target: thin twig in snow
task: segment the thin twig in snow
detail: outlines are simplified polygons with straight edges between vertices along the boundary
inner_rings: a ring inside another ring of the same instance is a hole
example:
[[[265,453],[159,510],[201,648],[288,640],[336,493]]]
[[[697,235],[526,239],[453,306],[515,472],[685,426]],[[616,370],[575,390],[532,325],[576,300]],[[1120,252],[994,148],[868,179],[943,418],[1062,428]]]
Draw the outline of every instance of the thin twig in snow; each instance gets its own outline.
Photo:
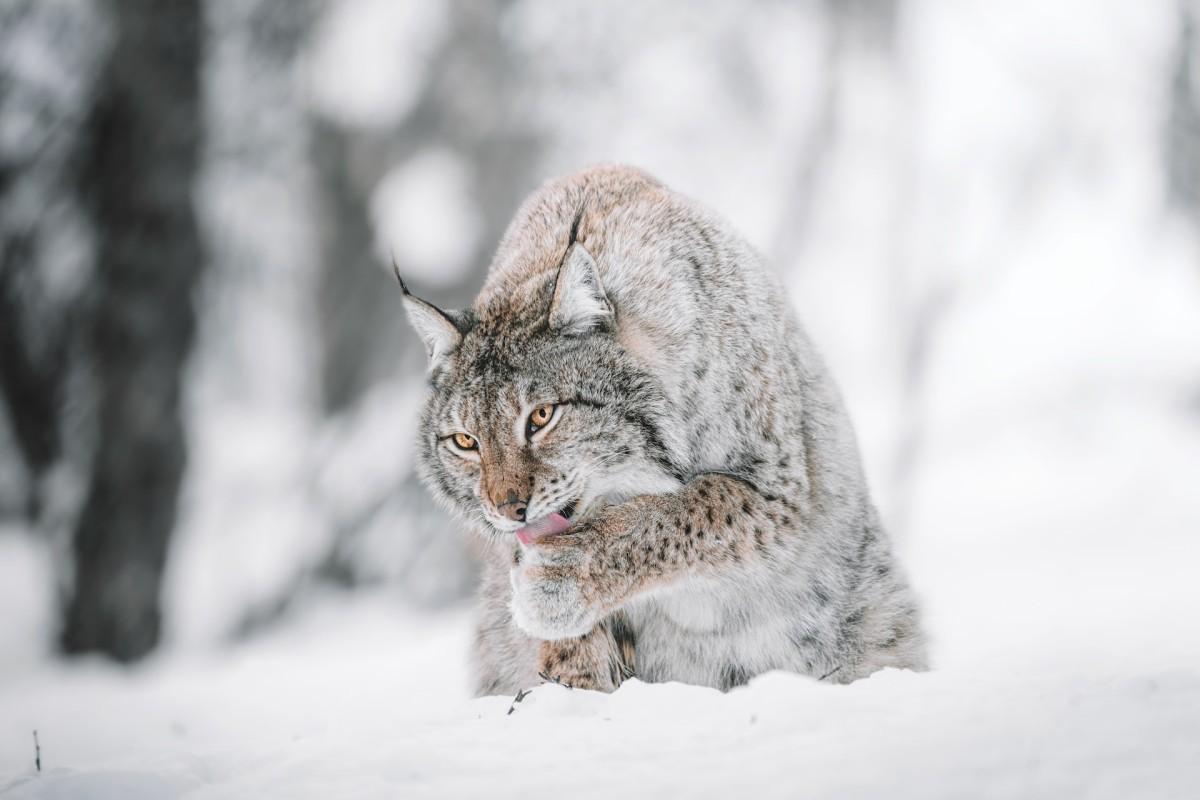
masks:
[[[507,715],[511,715],[515,711],[516,705],[525,699],[531,692],[530,690],[519,689],[513,700],[507,713]]]

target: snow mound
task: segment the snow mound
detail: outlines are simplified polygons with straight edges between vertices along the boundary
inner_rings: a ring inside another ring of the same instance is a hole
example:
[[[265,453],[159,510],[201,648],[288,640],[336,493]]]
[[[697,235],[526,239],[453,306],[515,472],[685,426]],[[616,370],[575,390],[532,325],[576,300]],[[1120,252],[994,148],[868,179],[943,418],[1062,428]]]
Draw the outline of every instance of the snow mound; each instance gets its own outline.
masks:
[[[100,664],[56,668],[0,685],[0,794],[7,798],[477,797],[723,797],[740,788],[760,797],[1070,797],[1184,797],[1200,782],[1200,674],[1195,648],[1147,667],[1146,659],[1100,659],[1086,664],[1057,652],[1015,668],[1009,663],[963,665],[922,674],[888,670],[849,686],[829,685],[791,674],[769,673],[727,694],[703,687],[630,681],[610,695],[543,684],[516,703],[510,696],[466,700],[465,652],[469,639],[468,615],[462,612],[435,618],[406,617],[388,597],[331,600],[301,615],[288,629],[224,653],[178,654],[129,675]],[[41,740],[43,772],[33,770],[33,728]]]

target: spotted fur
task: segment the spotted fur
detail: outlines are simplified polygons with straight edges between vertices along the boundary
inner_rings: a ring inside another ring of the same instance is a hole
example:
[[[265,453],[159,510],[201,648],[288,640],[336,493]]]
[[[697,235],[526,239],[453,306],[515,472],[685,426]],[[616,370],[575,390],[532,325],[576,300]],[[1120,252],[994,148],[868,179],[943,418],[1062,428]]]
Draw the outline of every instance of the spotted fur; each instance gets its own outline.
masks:
[[[483,288],[471,310],[446,313],[405,292],[405,307],[430,352],[429,391],[420,422],[420,471],[433,494],[483,535],[488,553],[475,646],[477,692],[511,693],[544,677],[608,691],[631,673],[647,681],[676,680],[730,689],[769,669],[790,670],[830,681],[849,682],[886,666],[925,668],[924,647],[915,603],[869,498],[851,426],[832,380],[784,300],[783,291],[758,254],[717,218],[635,169],[606,166],[547,183],[522,205],[499,247]],[[574,506],[573,526],[528,546],[517,543],[511,505],[519,498],[528,521]],[[532,408],[556,403],[555,422],[531,435],[526,420]],[[478,450],[459,453],[446,439],[458,431],[474,437]]]

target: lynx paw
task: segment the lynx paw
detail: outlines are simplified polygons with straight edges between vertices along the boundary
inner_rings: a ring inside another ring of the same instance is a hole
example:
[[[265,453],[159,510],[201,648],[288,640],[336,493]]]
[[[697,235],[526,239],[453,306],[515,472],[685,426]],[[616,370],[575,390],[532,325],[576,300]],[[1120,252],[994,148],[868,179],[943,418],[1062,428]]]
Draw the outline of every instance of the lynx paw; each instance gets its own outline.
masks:
[[[539,653],[539,677],[546,682],[551,682],[571,688],[610,692],[617,688],[619,672],[616,668],[619,657],[614,648],[615,643],[607,630],[599,626],[583,637],[556,641],[542,641]]]
[[[601,618],[601,610],[593,607],[591,587],[586,577],[584,565],[587,560],[579,548],[564,534],[552,546],[541,544],[522,548],[519,559],[510,572],[512,590],[512,615],[517,626],[533,637],[545,640],[554,640],[582,636],[591,630]]]

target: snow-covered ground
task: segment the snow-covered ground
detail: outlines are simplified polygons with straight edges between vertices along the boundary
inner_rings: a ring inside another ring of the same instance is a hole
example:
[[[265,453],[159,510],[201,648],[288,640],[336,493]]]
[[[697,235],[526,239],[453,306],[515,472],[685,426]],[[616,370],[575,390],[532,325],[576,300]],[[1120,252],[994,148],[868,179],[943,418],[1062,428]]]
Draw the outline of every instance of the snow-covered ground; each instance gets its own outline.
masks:
[[[1200,783],[1200,683],[1194,627],[1180,614],[1182,640],[1147,652],[1100,643],[1087,654],[1036,647],[1012,639],[991,658],[923,674],[887,671],[850,687],[829,686],[778,672],[726,695],[696,686],[628,683],[612,696],[539,686],[509,714],[512,698],[465,699],[462,651],[467,639],[463,615],[409,622],[378,600],[330,606],[286,632],[233,652],[156,663],[132,676],[96,665],[7,679],[1,691],[0,768],[4,797],[158,798],[175,797],[496,797],[725,796],[739,788],[763,797],[889,796],[894,797],[1188,797]],[[32,770],[34,728],[42,745],[42,774]]]

